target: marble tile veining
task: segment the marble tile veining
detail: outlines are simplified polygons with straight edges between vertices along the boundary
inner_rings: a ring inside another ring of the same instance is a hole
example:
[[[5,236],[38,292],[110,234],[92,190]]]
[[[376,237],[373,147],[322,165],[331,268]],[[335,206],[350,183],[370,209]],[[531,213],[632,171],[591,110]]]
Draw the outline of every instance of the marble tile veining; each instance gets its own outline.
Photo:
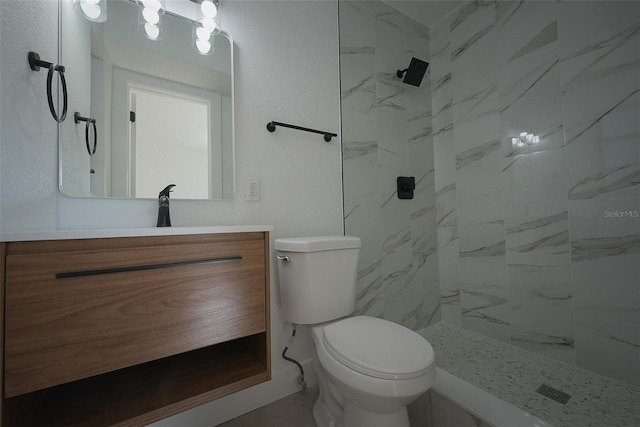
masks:
[[[474,0],[466,3],[430,29],[434,169],[440,291],[442,319],[465,328],[504,341],[522,349],[632,384],[640,384],[640,187],[640,1],[596,1]]]
[[[571,273],[568,254],[566,256],[508,253],[509,299],[509,323],[510,343],[520,348],[564,362],[576,364],[573,310],[573,297],[571,283]]]
[[[558,2],[559,17],[560,63],[562,90],[562,103],[567,155],[567,180],[570,200],[581,200],[608,197],[622,197],[637,198],[640,179],[640,127],[638,118],[640,114],[640,2],[611,1],[600,2]]]
[[[342,151],[343,165],[345,232],[362,238],[356,301],[356,313],[384,318],[412,328],[425,326],[440,319],[437,253],[436,203],[431,90],[431,69],[427,71],[420,87],[405,85],[395,72],[414,57],[429,61],[430,30],[382,1],[339,1],[341,106],[343,144]],[[398,200],[396,180],[398,176],[413,176],[417,180],[413,200]]]

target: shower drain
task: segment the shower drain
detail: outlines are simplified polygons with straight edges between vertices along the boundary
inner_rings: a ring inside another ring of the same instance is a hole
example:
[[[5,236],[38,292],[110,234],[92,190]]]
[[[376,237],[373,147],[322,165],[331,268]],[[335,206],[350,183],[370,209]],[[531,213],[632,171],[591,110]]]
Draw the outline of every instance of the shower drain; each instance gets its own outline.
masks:
[[[559,390],[549,386],[545,384],[543,384],[538,387],[539,388],[535,391],[544,396],[560,403],[564,405],[568,402],[571,397],[570,395]]]

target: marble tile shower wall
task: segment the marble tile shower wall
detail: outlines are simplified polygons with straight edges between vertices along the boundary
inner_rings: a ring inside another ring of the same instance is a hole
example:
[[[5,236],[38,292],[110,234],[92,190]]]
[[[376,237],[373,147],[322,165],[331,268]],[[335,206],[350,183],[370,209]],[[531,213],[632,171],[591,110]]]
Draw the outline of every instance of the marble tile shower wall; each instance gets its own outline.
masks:
[[[640,48],[640,1],[546,1],[478,0],[467,3],[431,29],[431,66],[437,233],[442,319],[540,354],[627,382],[640,385]],[[538,143],[513,143],[523,131],[538,136]]]
[[[438,277],[437,239],[435,216],[434,168],[431,114],[430,79],[427,73],[420,87],[407,86],[396,75],[396,70],[407,68],[413,56],[429,61],[429,42],[428,29],[380,1],[339,1],[341,89],[345,232],[362,238],[358,281],[356,313],[384,318],[417,330],[441,319]],[[396,180],[397,176],[414,176],[417,182],[413,201],[397,199]]]

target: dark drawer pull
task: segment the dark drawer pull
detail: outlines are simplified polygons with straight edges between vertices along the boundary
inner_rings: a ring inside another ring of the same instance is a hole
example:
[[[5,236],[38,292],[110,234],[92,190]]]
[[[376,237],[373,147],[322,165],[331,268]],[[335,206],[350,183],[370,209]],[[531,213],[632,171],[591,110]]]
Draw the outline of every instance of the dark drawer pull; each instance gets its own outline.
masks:
[[[237,262],[243,259],[241,256],[234,256],[234,257],[199,260],[147,265],[124,267],[119,267],[103,269],[56,273],[55,278],[59,279],[90,276],[117,273],[139,271],[168,268],[183,266],[203,264],[213,264],[233,262]]]

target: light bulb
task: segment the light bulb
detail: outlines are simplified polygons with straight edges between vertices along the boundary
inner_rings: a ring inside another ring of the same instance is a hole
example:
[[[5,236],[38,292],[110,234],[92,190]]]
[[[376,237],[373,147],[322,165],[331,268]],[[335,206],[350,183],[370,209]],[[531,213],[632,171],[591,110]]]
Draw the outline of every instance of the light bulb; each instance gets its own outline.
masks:
[[[143,4],[144,8],[147,8],[152,10],[156,12],[159,12],[160,10],[164,10],[164,6],[161,1],[157,0],[141,0],[142,5]]]
[[[209,40],[211,33],[208,31],[204,28],[200,26],[196,29],[196,37],[201,40]]]
[[[208,18],[213,18],[216,16],[217,12],[217,7],[213,1],[209,0],[203,0],[201,4],[201,10],[204,16]]]
[[[84,18],[90,21],[95,22],[104,22],[107,18],[107,4],[106,0],[73,0],[73,6],[76,11]]]
[[[90,3],[86,1],[83,1],[80,6],[82,10],[82,11],[89,19],[94,20],[98,18],[101,15],[102,11],[101,7],[99,6],[97,2],[93,3]]]
[[[207,18],[204,18],[199,21],[201,25],[204,29],[210,33],[214,33],[218,31],[219,31],[219,27],[215,20]]]
[[[155,40],[159,37],[160,33],[160,29],[157,25],[148,23],[144,24],[144,30],[149,39]]]
[[[195,44],[199,52],[203,54],[207,54],[211,48],[211,44],[208,40],[204,40],[198,39]]]
[[[143,17],[146,22],[152,24],[158,24],[160,18],[158,12],[151,9],[145,7],[142,12]]]

